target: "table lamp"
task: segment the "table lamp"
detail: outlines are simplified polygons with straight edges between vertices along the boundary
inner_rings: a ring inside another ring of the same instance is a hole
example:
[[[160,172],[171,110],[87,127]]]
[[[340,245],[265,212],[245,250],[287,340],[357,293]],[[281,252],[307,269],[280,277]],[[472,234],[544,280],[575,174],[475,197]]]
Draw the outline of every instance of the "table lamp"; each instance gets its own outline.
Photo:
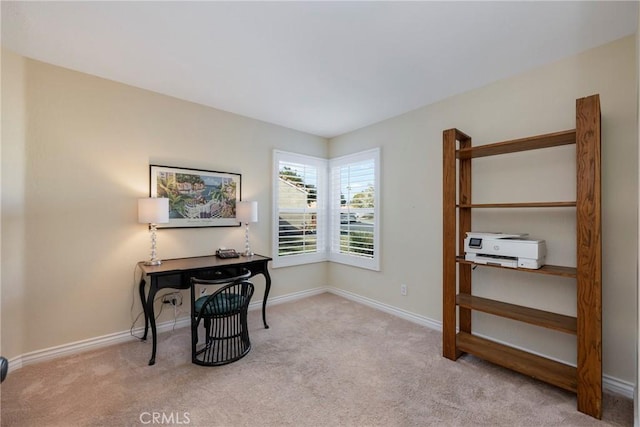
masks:
[[[148,265],[160,265],[162,260],[157,259],[156,244],[156,238],[157,224],[168,223],[169,221],[169,198],[145,198],[138,200],[138,222],[149,224],[151,237],[151,246],[150,259],[143,264]]]
[[[245,252],[241,255],[248,257],[254,255],[250,248],[249,237],[249,223],[256,223],[258,220],[258,208],[257,201],[241,201],[236,204],[236,219],[242,223],[245,223]]]

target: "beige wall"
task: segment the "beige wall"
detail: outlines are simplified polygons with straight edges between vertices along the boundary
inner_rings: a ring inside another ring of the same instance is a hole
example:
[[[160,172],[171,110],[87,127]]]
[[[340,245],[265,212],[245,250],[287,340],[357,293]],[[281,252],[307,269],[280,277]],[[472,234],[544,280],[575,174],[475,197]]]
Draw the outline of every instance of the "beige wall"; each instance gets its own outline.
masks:
[[[638,136],[635,87],[635,37],[629,37],[610,44],[512,78],[495,83],[330,140],[330,156],[338,156],[373,147],[382,147],[382,269],[379,273],[336,264],[330,266],[329,283],[345,290],[440,321],[442,310],[442,130],[455,127],[472,136],[474,145],[575,128],[575,99],[599,92],[602,106],[603,166],[603,360],[605,374],[633,384],[635,380],[635,368],[632,355],[636,352],[636,294],[638,178]],[[575,200],[575,148],[571,146],[476,160],[473,172],[473,197],[476,202]],[[490,269],[477,269],[474,273],[474,290],[477,294],[572,315],[576,312],[575,284],[574,280]],[[575,210],[555,209],[550,211],[487,211],[473,214],[474,229],[481,231],[528,232],[533,237],[547,240],[549,264],[575,265]],[[474,315],[474,327],[478,332],[575,364],[575,337],[485,315]],[[408,297],[400,296],[400,283],[408,284]]]
[[[148,256],[149,240],[146,227],[136,223],[136,199],[148,194],[148,163],[238,172],[243,174],[243,198],[260,201],[260,222],[251,228],[252,248],[259,253],[270,253],[272,149],[279,149],[320,157],[338,156],[373,147],[382,147],[382,272],[375,272],[337,264],[322,263],[273,270],[273,297],[328,284],[439,321],[441,317],[441,185],[441,130],[457,126],[481,144],[574,127],[575,98],[595,93],[601,94],[603,115],[604,373],[633,384],[636,370],[631,357],[636,348],[636,289],[637,243],[628,237],[637,235],[638,177],[638,133],[635,88],[636,40],[632,37],[356,131],[330,141],[246,118],[27,59],[4,51],[2,59],[2,353],[8,357],[130,329],[132,301],[139,312],[133,275],[135,262]],[[573,150],[569,147],[474,163],[474,199],[478,201],[570,199],[574,197]],[[477,269],[474,279],[478,293],[573,314],[575,310],[574,283],[563,279],[493,272]],[[570,212],[559,210],[545,213],[515,212],[473,217],[476,227],[528,232],[549,242],[549,263],[575,263],[573,244],[575,223]],[[480,332],[568,361],[576,357],[571,337],[481,315],[474,320]],[[159,257],[179,257],[211,253],[218,246],[242,248],[243,229],[207,229],[160,230]],[[400,295],[400,283],[409,285],[407,298]],[[257,281],[259,299],[264,283]]]
[[[635,361],[636,365],[634,399],[634,426],[640,426],[640,404],[639,400],[640,396],[640,357],[639,353],[640,349],[640,312],[636,312],[636,346]],[[636,87],[636,108],[637,110],[636,123],[639,133],[638,145],[640,146],[640,31],[636,31],[636,36]],[[640,281],[638,269],[636,271],[636,280],[638,284],[636,298],[636,309],[640,311]],[[640,10],[639,8],[637,22],[640,23]],[[640,184],[640,170],[637,177]],[[640,234],[638,234],[638,242],[640,242]],[[640,265],[640,252],[638,261]]]
[[[137,199],[148,195],[149,163],[242,173],[242,198],[259,202],[260,222],[251,228],[252,249],[261,254],[270,254],[271,216],[271,158],[273,148],[322,157],[327,156],[327,141],[321,138],[24,58],[3,51],[2,72],[2,327],[2,350],[5,356],[11,357],[76,341],[129,330],[132,318],[131,307],[135,299],[134,317],[141,309],[135,294],[134,268],[137,262],[148,257],[150,243],[147,227],[137,223]],[[243,248],[244,230],[239,228],[161,229],[158,234],[159,258],[168,258],[212,254],[218,246]],[[327,285],[327,264],[319,264],[273,270],[272,297]],[[256,298],[262,298],[264,280],[260,276],[256,280]]]
[[[19,56],[3,51],[1,75],[2,121],[1,132],[2,142],[0,155],[1,161],[1,201],[2,205],[0,231],[1,240],[0,285],[0,326],[0,354],[10,357],[20,353],[23,346],[25,330],[25,323],[23,315],[25,290],[22,281],[25,268],[25,188],[24,164],[26,163],[26,143],[25,60]]]

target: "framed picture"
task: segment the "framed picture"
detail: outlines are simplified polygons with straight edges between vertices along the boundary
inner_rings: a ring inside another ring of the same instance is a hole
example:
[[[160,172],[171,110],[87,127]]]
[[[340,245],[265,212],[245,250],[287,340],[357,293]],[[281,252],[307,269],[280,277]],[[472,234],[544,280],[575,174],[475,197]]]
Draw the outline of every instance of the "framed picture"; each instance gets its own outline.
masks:
[[[169,224],[158,224],[158,228],[212,227],[239,226],[240,222],[236,220],[236,202],[241,200],[241,174],[154,165],[150,165],[150,197],[165,197],[169,199]]]

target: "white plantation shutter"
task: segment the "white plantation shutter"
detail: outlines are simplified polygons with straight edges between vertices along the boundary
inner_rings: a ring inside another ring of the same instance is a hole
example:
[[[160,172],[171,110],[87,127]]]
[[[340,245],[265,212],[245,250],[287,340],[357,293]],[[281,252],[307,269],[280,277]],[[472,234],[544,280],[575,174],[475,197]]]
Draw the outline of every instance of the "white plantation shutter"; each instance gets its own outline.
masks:
[[[379,241],[380,173],[380,149],[374,149],[330,160],[274,150],[273,185],[273,267],[280,267],[328,260],[379,271],[380,249]]]
[[[274,245],[273,251],[274,267],[322,261],[326,260],[326,181],[327,161],[323,159],[278,151],[274,151],[274,216],[275,222],[273,239]]]
[[[379,218],[380,194],[379,190],[380,174],[380,149],[374,149],[363,152],[330,160],[330,260],[338,262],[375,270],[379,270]]]

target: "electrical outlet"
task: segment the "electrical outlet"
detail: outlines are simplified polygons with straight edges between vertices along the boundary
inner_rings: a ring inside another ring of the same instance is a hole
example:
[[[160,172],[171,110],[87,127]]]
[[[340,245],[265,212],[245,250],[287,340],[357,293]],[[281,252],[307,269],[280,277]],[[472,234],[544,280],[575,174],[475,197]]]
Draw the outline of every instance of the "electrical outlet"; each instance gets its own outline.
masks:
[[[400,290],[401,295],[406,296],[407,294],[407,286],[406,284],[402,284],[401,283]]]
[[[181,306],[182,304],[182,296],[181,294],[177,292],[172,292],[174,293],[170,293],[163,295],[162,300],[163,304],[169,304],[175,306],[173,307]]]

